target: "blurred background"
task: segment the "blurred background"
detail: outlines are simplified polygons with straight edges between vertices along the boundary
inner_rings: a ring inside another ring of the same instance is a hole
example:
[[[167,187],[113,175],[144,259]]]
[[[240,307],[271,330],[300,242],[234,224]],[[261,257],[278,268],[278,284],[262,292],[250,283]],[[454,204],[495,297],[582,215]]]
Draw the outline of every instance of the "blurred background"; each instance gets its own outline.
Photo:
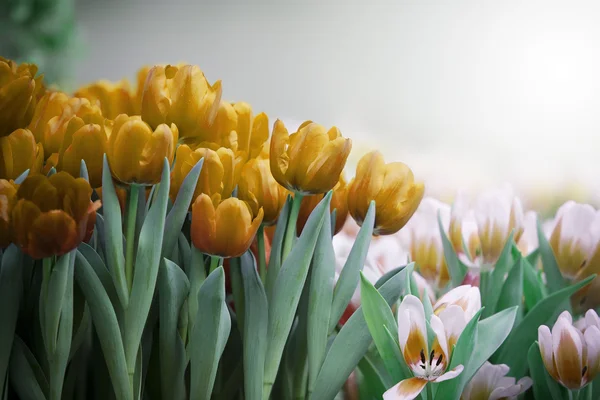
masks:
[[[307,118],[328,126],[336,125],[354,141],[352,164],[366,151],[377,148],[390,160],[407,162],[418,179],[425,181],[428,193],[449,201],[458,189],[473,193],[510,181],[530,206],[549,211],[567,198],[600,204],[600,135],[600,1],[509,0],[502,1],[468,0],[343,2],[331,0],[296,2],[287,1],[97,0],[0,0],[0,55],[38,62],[44,74],[66,90],[100,79],[134,78],[138,68],[145,64],[186,62],[200,65],[211,82],[222,78],[225,100],[249,102],[255,109],[294,126]]]

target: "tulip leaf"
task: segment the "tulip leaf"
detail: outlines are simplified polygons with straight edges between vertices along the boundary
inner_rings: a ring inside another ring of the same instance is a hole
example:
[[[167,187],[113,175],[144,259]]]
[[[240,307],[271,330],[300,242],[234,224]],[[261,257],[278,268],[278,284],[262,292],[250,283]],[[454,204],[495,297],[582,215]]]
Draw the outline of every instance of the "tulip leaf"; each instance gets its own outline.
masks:
[[[447,235],[442,222],[440,213],[438,213],[438,224],[443,246],[444,255],[451,280],[452,287],[456,287],[461,285],[467,273],[467,268],[459,259]]]
[[[283,245],[283,242],[291,208],[292,199],[289,194],[284,205],[279,215],[273,240],[271,244],[271,249],[268,267],[267,270],[267,277],[265,287],[268,299],[271,300],[272,298],[274,288],[281,266],[281,257]]]
[[[312,261],[308,299],[307,341],[308,359],[309,393],[311,392],[326,354],[327,345],[335,275],[335,254],[331,238],[332,232],[331,217],[329,213],[325,213],[325,219],[318,237]]]
[[[57,171],[55,167],[51,167],[48,172],[47,175],[47,177],[50,177],[57,173]]]
[[[502,285],[497,304],[496,311],[499,311],[516,306],[520,306],[519,311],[522,311],[523,297],[523,272],[524,268],[523,266],[525,259],[519,255],[514,265],[510,270],[506,279]],[[517,313],[522,315],[522,312]]]
[[[196,320],[201,322],[194,325],[192,336],[190,340],[191,345],[190,392],[190,399],[210,399],[213,388],[219,362],[225,348],[231,328],[231,322],[225,299],[225,277],[223,267],[217,267],[206,279],[199,290],[198,299],[199,308]]]
[[[361,227],[339,277],[334,289],[331,316],[329,323],[329,331],[333,330],[346,309],[359,283],[360,277],[360,273],[363,269],[371,241],[375,224],[375,220],[376,208],[375,201],[371,201],[368,210]]]
[[[178,239],[178,249],[181,269],[188,272],[190,268],[191,258],[191,247],[182,231],[181,233],[180,231]]]
[[[40,308],[44,311],[43,324],[44,331],[43,335],[46,349],[49,354],[54,354],[56,347],[62,308],[67,291],[69,274],[69,265],[73,260],[70,252],[57,259],[56,263],[52,269],[47,284],[46,296],[40,295]]]
[[[73,336],[69,357],[69,362],[71,362],[91,332],[92,326],[91,314],[90,313],[89,308],[85,302],[83,303],[84,310]]]
[[[12,244],[5,251],[1,258],[0,277],[0,314],[2,317],[2,323],[0,323],[0,387],[4,387],[8,369],[11,352],[20,306],[23,289],[22,271],[23,271],[21,264],[22,254],[16,245]]]
[[[539,247],[537,248],[531,252],[525,257],[528,262],[533,266],[534,266],[537,264],[540,254],[540,252]]]
[[[81,159],[80,164],[80,172],[79,176],[89,182],[89,175],[86,163],[85,164],[85,160]]]
[[[81,252],[77,252],[76,259],[75,278],[83,293],[90,310],[96,331],[112,383],[117,400],[132,400],[133,394],[130,390],[126,360],[118,320],[108,295],[101,281],[88,261]]]
[[[23,182],[28,176],[30,172],[30,169],[27,169],[22,173],[14,180],[15,184],[21,185]]]
[[[461,364],[466,370],[474,359],[476,363],[478,361],[472,357],[472,355],[478,332],[479,319],[484,309],[480,309],[469,321],[460,335],[452,353],[450,364],[448,368],[450,370],[455,368]],[[457,378],[444,381],[438,385],[436,398],[447,399],[460,398],[460,395],[469,381],[463,371]]]
[[[243,280],[245,303],[244,313],[243,340],[244,388],[244,399],[249,400],[263,400],[263,392],[264,364],[267,346],[268,305],[265,291],[256,267],[256,262],[252,253],[248,251],[240,257],[241,269]]]
[[[529,372],[533,381],[533,390],[535,399],[548,399],[559,400],[566,399],[569,397],[566,389],[554,380],[547,371],[542,358],[538,342],[536,341],[529,347],[527,359],[528,359]]]
[[[162,253],[164,257],[171,258],[173,250],[177,243],[178,235],[182,228],[195,192],[198,179],[200,175],[204,160],[202,157],[189,172],[185,178],[179,190],[174,204],[167,216],[165,224],[164,235],[164,239],[162,245]]]
[[[564,279],[560,270],[552,249],[544,233],[539,220],[537,222],[537,232],[539,244],[538,248],[539,250],[543,268],[546,278],[547,286],[549,293],[553,293],[566,287],[568,282]]]
[[[166,399],[180,400],[185,399],[185,372],[187,365],[187,359],[185,345],[179,333],[179,319],[184,303],[187,298],[189,289],[189,281],[184,272],[175,264],[164,257],[159,272],[158,282],[160,323],[159,328],[159,343],[161,371],[160,375],[162,396]]]
[[[13,389],[20,399],[37,400],[46,400],[46,395],[50,389],[41,367],[25,343],[17,336],[15,336],[10,362],[10,367],[9,378]]]
[[[330,347],[316,381],[315,387],[310,400],[333,399],[356,366],[367,352],[372,340],[361,306],[352,315],[340,330]],[[375,286],[386,302],[390,305],[397,301],[408,278],[404,269],[391,277],[387,277],[385,283],[381,284],[382,278]]]
[[[138,350],[154,294],[161,258],[161,252],[167,204],[169,199],[169,161],[165,158],[163,164],[163,171],[160,185],[154,201],[145,220],[140,234],[132,286],[129,304],[125,312],[125,324],[124,341],[127,364],[130,367],[135,365]]]
[[[298,241],[293,247],[283,264],[275,282],[269,304],[268,341],[269,345],[267,351],[265,362],[265,374],[264,378],[265,390],[264,396],[268,396],[277,375],[284,348],[291,330],[300,298],[307,278],[311,261],[319,234],[325,219],[325,214],[329,213],[329,209],[332,193],[331,190],[315,208],[309,217]]]
[[[574,293],[591,282],[595,278],[595,274],[582,281],[553,293],[541,301],[525,316],[523,320],[511,333],[502,347],[493,359],[495,364],[502,363],[506,364],[511,368],[511,373],[515,376],[522,376],[526,373],[527,363],[526,357],[515,357],[515,354],[525,354],[533,342],[537,339],[539,325],[548,324],[567,299]]]
[[[514,231],[511,231],[505,243],[501,253],[492,271],[488,273],[488,279],[484,288],[482,287],[481,295],[482,297],[482,306],[485,307],[483,317],[488,317],[494,314],[497,310],[497,306],[503,287],[505,287],[505,278],[509,271],[511,260],[511,251],[513,244]]]
[[[360,386],[367,386],[370,398],[381,398],[389,385],[389,383],[386,383],[386,379],[368,355],[366,355],[358,362],[358,369],[363,376],[363,379]]]
[[[529,263],[528,258],[523,258],[523,291],[526,309],[530,310],[545,297],[543,284],[538,276],[537,272],[531,264]]]
[[[108,268],[111,273],[118,296],[124,309],[128,306],[129,297],[125,273],[125,261],[123,249],[121,207],[116,192],[106,154],[105,153],[103,163],[102,190],[102,203],[104,223],[105,255]]]

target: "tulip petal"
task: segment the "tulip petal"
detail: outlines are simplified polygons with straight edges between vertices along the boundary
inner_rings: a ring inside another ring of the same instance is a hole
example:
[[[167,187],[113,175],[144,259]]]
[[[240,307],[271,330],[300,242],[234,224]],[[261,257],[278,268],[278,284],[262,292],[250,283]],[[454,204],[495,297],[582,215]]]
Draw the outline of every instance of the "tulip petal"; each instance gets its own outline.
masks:
[[[466,318],[465,312],[459,305],[450,305],[439,314],[439,318],[443,324],[447,340],[447,350],[449,353],[445,354],[450,358],[452,350],[462,332],[465,328],[468,322]]]
[[[584,339],[586,344],[587,350],[587,369],[586,374],[588,378],[587,381],[593,380],[600,370],[600,329],[594,325],[587,328],[584,334]]]
[[[327,143],[320,151],[318,155],[309,166],[304,177],[304,181],[301,184],[304,190],[318,192],[322,193],[334,187],[337,183],[352,147],[350,139],[340,137]]]
[[[448,337],[443,323],[441,319],[436,315],[432,315],[430,321],[430,325],[436,336],[436,338],[433,345],[433,349],[436,353],[441,351],[443,355],[442,363],[447,363],[450,357],[448,345]]]
[[[434,380],[437,383],[452,379],[456,377],[461,374],[464,369],[464,365],[459,365],[452,369],[452,370],[448,371]]]
[[[388,390],[383,394],[383,400],[411,400],[416,398],[422,391],[425,387],[428,382],[420,378],[414,377],[412,378],[406,379],[400,382]]]
[[[216,239],[216,210],[209,196],[205,194],[200,194],[196,199],[192,206],[191,238],[194,246],[205,253],[210,254]]]
[[[548,326],[543,325],[538,328],[538,340],[542,359],[546,368],[549,373],[558,382],[559,378],[554,359],[553,348],[552,334]]]
[[[573,389],[580,388],[582,380],[583,344],[579,332],[569,323],[570,315],[568,319],[561,314],[554,326],[552,330],[552,346],[556,364],[557,372],[561,382],[567,387]]]
[[[35,221],[29,233],[29,242],[26,251],[35,259],[53,256],[53,255],[60,256],[65,254],[77,247],[79,243],[83,240],[83,236],[80,236],[77,224],[73,218],[65,212],[61,210],[53,210],[41,214]]]
[[[275,124],[274,124],[270,147],[270,166],[272,174],[278,183],[288,189],[292,189],[287,181],[286,174],[289,167],[290,159],[287,153],[287,148],[289,144],[289,135],[287,130],[282,121],[276,120]]]
[[[599,330],[600,328],[600,319],[597,313],[592,309],[591,309],[586,312],[585,316],[585,320],[587,327],[594,326],[596,326]]]
[[[408,365],[418,364],[421,358],[421,352],[428,355],[427,333],[425,316],[423,304],[416,296],[408,295],[404,298],[398,309],[398,328],[399,342],[404,358]]]

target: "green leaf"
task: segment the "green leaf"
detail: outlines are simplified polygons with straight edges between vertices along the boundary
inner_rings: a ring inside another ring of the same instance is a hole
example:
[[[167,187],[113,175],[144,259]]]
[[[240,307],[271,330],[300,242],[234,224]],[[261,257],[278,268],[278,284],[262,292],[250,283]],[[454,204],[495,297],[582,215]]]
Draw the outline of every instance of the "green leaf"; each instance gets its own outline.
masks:
[[[525,257],[528,262],[533,266],[536,266],[538,260],[540,255],[540,251],[539,248],[537,248],[534,250]]]
[[[243,280],[245,303],[244,313],[245,313],[243,333],[243,358],[245,383],[244,390],[244,399],[249,400],[263,400],[263,385],[265,358],[267,346],[268,307],[266,294],[256,267],[256,262],[251,252],[247,251],[241,258],[241,271]]]
[[[179,190],[174,204],[167,216],[165,224],[164,235],[164,239],[162,245],[162,253],[164,257],[170,258],[175,247],[189,209],[203,164],[205,158],[201,158],[189,172],[185,178]]]
[[[132,288],[128,307],[125,311],[125,326],[124,341],[127,364],[130,367],[134,366],[147,317],[152,303],[159,269],[167,205],[169,198],[170,177],[169,162],[165,157],[160,187],[143,225],[139,238]]]
[[[187,359],[185,345],[179,333],[179,319],[184,303],[187,298],[189,289],[189,281],[184,272],[175,264],[164,257],[159,272],[158,286],[159,294],[159,341],[161,372],[160,376],[162,397],[166,399],[180,400],[185,399],[185,372],[187,365]]]
[[[399,382],[404,376],[403,366],[396,357],[395,348],[395,344],[390,343],[386,329],[391,333],[393,337],[398,337],[398,327],[391,310],[384,298],[381,295],[361,272],[361,301],[363,313],[367,326],[379,353],[388,372],[395,382]]]
[[[525,301],[525,305],[528,311],[529,311],[544,298],[544,294],[543,290],[542,283],[538,278],[536,271],[532,265],[526,257],[523,261],[523,292]]]
[[[329,350],[317,379],[314,390],[310,398],[312,400],[333,399],[367,351],[372,341],[370,333],[361,307],[357,309],[338,333]],[[397,301],[403,288],[406,284],[407,275],[403,269],[380,286],[379,292],[389,305]]]
[[[296,311],[308,273],[310,264],[317,240],[325,218],[325,214],[329,212],[329,205],[331,200],[332,192],[330,191],[311,213],[298,241],[293,247],[283,264],[277,278],[269,304],[268,345],[265,363],[265,396],[269,395],[272,385],[275,381],[285,345],[293,323]]]
[[[14,180],[15,184],[19,184],[18,185],[22,184],[24,180],[28,177],[30,170],[28,169],[22,173]]]
[[[364,356],[360,361],[358,365],[358,369],[363,376],[363,382],[361,382],[361,385],[367,385],[372,398],[380,399],[383,395],[387,388],[385,383],[385,378],[381,376],[381,374],[372,361],[368,356]]]
[[[2,318],[0,325],[0,387],[4,387],[8,369],[10,356],[20,307],[23,289],[22,284],[22,265],[21,267],[22,254],[15,244],[11,244],[5,251],[1,258],[0,279],[0,314]]]
[[[507,278],[502,286],[495,311],[501,311],[516,306],[522,307],[523,291],[523,267],[524,259],[520,255],[508,274]]]
[[[44,307],[44,338],[46,350],[49,356],[54,354],[56,348],[59,325],[61,317],[61,310],[63,306],[63,302],[67,289],[69,266],[71,262],[71,252],[59,257],[54,266],[50,275],[45,299],[40,298],[41,303]]]
[[[552,249],[546,238],[541,226],[539,219],[537,222],[537,229],[539,245],[538,247],[542,262],[544,272],[546,277],[548,292],[553,293],[566,287],[567,283],[561,273]]]
[[[48,384],[45,380],[42,370],[26,345],[17,335],[14,340],[14,345],[10,360],[10,371],[9,376],[12,387],[20,399],[35,400],[47,400],[43,388],[48,392]]]
[[[69,357],[69,362],[70,362],[90,335],[92,327],[92,323],[91,314],[88,306],[84,303],[84,310],[78,325],[76,331],[73,336]]]
[[[85,160],[81,159],[80,164],[80,174],[79,176],[89,182],[89,175],[88,170],[86,165]]]
[[[108,268],[111,273],[113,281],[123,308],[127,308],[129,300],[129,295],[125,273],[125,261],[123,249],[121,208],[115,189],[109,165],[105,153],[103,161],[102,182],[102,202],[104,229],[105,252]]]
[[[274,287],[281,267],[281,255],[283,246],[283,242],[291,208],[292,199],[290,195],[288,195],[286,202],[279,215],[274,236],[271,245],[271,250],[267,272],[267,277],[265,287],[268,300],[272,299]]]
[[[75,278],[83,293],[90,309],[95,328],[111,379],[117,400],[128,400],[133,399],[133,393],[130,391],[128,373],[121,333],[116,315],[108,295],[96,273],[90,264],[81,252],[77,252],[76,259]]]
[[[225,277],[223,267],[217,267],[207,278],[201,286],[198,296],[199,307],[197,316],[190,341],[191,345],[190,392],[190,399],[210,399],[214,384],[219,362],[227,341],[231,328],[231,322],[225,299]]]
[[[514,376],[523,376],[527,368],[527,361],[525,357],[515,357],[515,354],[525,354],[531,345],[537,338],[539,325],[549,324],[551,318],[558,312],[562,304],[574,293],[591,282],[595,278],[595,274],[578,283],[557,291],[545,298],[539,303],[525,316],[523,320],[513,331],[509,336],[497,355],[494,359],[494,364],[503,363],[509,366]]]
[[[370,205],[361,227],[339,277],[334,289],[331,316],[329,323],[329,330],[332,332],[346,309],[358,285],[360,278],[360,273],[363,269],[368,252],[375,224],[375,219],[376,209],[375,202],[371,201]]]
[[[181,262],[180,266],[186,273],[190,270],[191,256],[191,249],[190,245],[185,236],[181,231],[178,238],[179,256]]]
[[[331,215],[325,215],[325,220],[319,235],[312,261],[309,292],[308,308],[307,337],[309,384],[309,392],[311,392],[326,354],[327,345],[335,275],[335,255],[331,238]]]
[[[451,280],[452,287],[460,286],[464,279],[467,273],[467,268],[459,259],[449,239],[448,238],[441,220],[441,214],[438,213],[438,224],[442,241],[445,258]]]
[[[484,317],[488,317],[492,315],[496,312],[499,299],[507,275],[512,262],[511,251],[513,244],[514,231],[511,231],[505,243],[502,251],[493,269],[490,273],[485,290],[482,290],[481,294],[482,298],[482,305],[484,308]]]
[[[529,372],[533,381],[533,387],[534,397],[537,399],[545,399],[562,400],[568,398],[567,390],[558,383],[549,375],[543,362],[538,343],[536,340],[530,347],[528,351],[528,360]]]

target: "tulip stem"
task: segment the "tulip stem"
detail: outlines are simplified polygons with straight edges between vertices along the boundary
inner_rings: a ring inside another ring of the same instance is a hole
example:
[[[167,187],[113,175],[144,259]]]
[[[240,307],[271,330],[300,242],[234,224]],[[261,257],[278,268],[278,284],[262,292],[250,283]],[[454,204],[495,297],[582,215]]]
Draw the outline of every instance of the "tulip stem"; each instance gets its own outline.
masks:
[[[141,187],[135,184],[131,184],[129,188],[127,200],[127,210],[125,231],[126,247],[125,268],[127,285],[129,293],[131,293],[133,283],[134,263],[135,244],[136,222],[137,211],[139,194]]]
[[[427,400],[433,400],[433,397],[432,384],[428,382],[426,385],[427,396]]]
[[[212,256],[211,254],[211,260],[209,274],[219,267],[221,259],[221,257],[217,256]]]
[[[298,216],[303,196],[301,193],[296,192],[294,195],[287,225],[286,230],[283,249],[281,261],[284,262],[291,250],[296,233],[296,228]]]
[[[264,230],[264,226],[265,225],[261,224],[258,229],[257,236],[258,254],[259,260],[258,259],[260,276],[263,283],[267,282],[266,281],[266,258],[265,247]]]

